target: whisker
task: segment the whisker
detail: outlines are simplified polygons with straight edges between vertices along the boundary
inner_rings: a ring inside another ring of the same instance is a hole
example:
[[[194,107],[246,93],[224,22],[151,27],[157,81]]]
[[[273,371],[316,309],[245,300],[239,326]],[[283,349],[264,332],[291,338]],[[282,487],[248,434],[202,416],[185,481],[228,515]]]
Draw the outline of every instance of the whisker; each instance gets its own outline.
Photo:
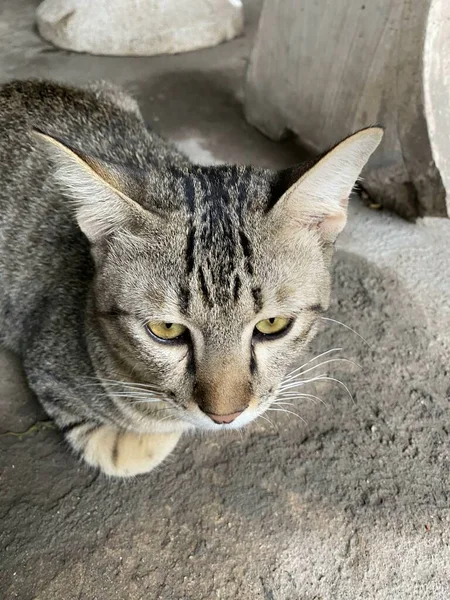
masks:
[[[316,382],[319,377],[323,377],[320,374],[319,376],[308,378],[310,379],[298,380],[292,382],[288,382],[288,383],[284,385],[280,385],[279,390],[279,392],[284,392],[287,390],[305,385],[309,383]]]
[[[152,413],[157,413],[163,411],[174,410],[174,407],[172,406],[166,406],[168,407],[157,408],[153,408]],[[134,404],[139,403],[141,402],[137,402],[135,403],[131,403]]]
[[[347,392],[353,403],[354,404],[356,404],[352,395],[348,387],[341,381],[335,378],[328,376],[318,376],[318,377],[308,380],[307,381],[307,382],[320,381],[328,380],[340,384]],[[306,382],[299,382],[299,385],[302,385]],[[295,387],[295,384],[291,384],[290,383],[291,387]]]
[[[299,414],[287,409],[281,408],[268,408],[267,411],[283,412],[294,415],[295,416],[301,420],[305,425],[309,425],[307,423]]]
[[[153,384],[139,383],[114,379],[110,379],[92,376],[83,376],[80,378],[85,379],[92,380],[95,382],[100,382],[116,384],[129,385],[140,385],[146,387],[158,387]]]
[[[285,395],[280,395],[279,398],[281,400],[291,400],[304,398],[309,399],[315,403],[319,402],[328,407],[328,405],[320,398],[319,397],[312,394],[300,393],[295,392],[291,392]]]
[[[283,405],[291,406],[295,407],[296,405],[294,403],[288,402],[284,402],[276,400],[274,402],[273,400],[272,406],[275,405]]]
[[[177,414],[177,410],[173,407],[168,406],[164,409],[160,409],[158,410],[163,410],[170,411],[167,415],[160,419],[158,417],[157,422],[161,422],[169,420],[176,420],[178,415]]]
[[[144,392],[158,394],[164,394],[164,392],[160,390],[129,385],[130,386],[126,386],[122,384],[116,386],[109,384],[108,385],[113,391],[117,390],[118,391],[124,391],[128,390],[140,392]],[[92,385],[88,386],[83,386],[84,389],[88,387],[93,388],[98,387],[96,388],[104,387],[101,385]]]
[[[116,391],[111,392],[111,395],[121,395],[140,396],[160,396],[160,394],[154,394],[151,390],[147,391],[136,390],[128,389],[130,390]]]
[[[135,400],[130,404],[139,404],[164,402],[166,400],[162,399],[142,399],[140,400]],[[173,408],[172,406],[168,408]]]
[[[173,417],[173,415],[169,415],[161,419],[156,420],[159,422],[159,423],[170,420],[174,420]]]
[[[306,366],[312,362],[320,358],[333,352],[340,351],[344,350],[343,349],[342,347],[336,347],[338,348],[333,348],[322,353],[312,358],[302,365],[287,373],[285,377],[289,377],[290,376],[294,373]]]
[[[164,399],[162,398],[155,398],[147,397],[143,399],[132,403],[155,403],[164,401]],[[111,394],[110,397],[117,398],[131,398],[129,399],[138,398],[142,396],[134,396],[131,394],[122,393],[124,394]]]
[[[320,317],[321,319],[339,324],[352,332],[357,336],[370,348],[371,348],[371,346],[367,340],[364,337],[349,326],[335,319],[334,319],[327,317]]]
[[[239,435],[241,441],[245,440],[244,439],[244,431],[241,429],[233,429],[235,430],[231,430],[238,435]]]
[[[334,362],[346,362],[351,364],[361,369],[362,369],[361,365],[352,360],[345,358],[334,358],[322,362],[296,374],[284,379],[283,382],[287,383],[315,369],[327,364]]]
[[[282,399],[284,398],[289,399],[294,399],[307,398],[311,399],[316,400],[321,403],[327,408],[329,408],[329,404],[327,403],[321,398],[315,395],[307,393],[288,392],[286,395],[282,395],[278,396]]]
[[[257,419],[260,418],[266,420],[272,427],[276,428],[275,424],[265,415],[263,414],[259,414],[261,415],[258,415]]]
[[[129,389],[144,390],[142,391],[148,390],[157,393],[164,393],[160,389],[155,386],[148,385],[146,384],[119,382],[112,381],[108,382],[104,382],[92,383],[88,384],[84,384],[80,387],[88,388],[89,387],[103,387],[103,383],[109,386],[123,387],[124,388]]]

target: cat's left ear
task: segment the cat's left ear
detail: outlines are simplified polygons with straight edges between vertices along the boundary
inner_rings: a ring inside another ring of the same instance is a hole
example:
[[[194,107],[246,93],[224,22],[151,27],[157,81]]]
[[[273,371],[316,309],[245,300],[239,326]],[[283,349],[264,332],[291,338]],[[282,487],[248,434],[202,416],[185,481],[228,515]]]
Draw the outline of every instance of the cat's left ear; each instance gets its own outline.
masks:
[[[357,132],[338,144],[298,178],[282,195],[270,211],[280,224],[285,236],[289,236],[301,227],[317,229],[323,239],[333,243],[346,224],[348,199],[362,169],[382,139],[383,131],[380,127],[373,127]]]
[[[55,167],[54,175],[61,188],[73,201],[75,216],[80,228],[91,242],[96,242],[112,233],[133,223],[142,222],[150,217],[150,212],[143,208],[139,202],[145,188],[145,175],[137,170],[131,170],[119,165],[109,163],[101,159],[85,154],[59,139],[34,128],[33,132],[39,141],[43,143]]]

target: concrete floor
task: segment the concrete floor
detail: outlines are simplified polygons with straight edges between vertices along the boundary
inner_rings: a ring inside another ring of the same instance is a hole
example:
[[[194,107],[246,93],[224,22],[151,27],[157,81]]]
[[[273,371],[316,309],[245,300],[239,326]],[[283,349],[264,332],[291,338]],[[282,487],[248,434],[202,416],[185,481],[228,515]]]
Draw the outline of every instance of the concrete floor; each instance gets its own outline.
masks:
[[[6,599],[77,600],[234,600],[447,599],[450,595],[450,480],[449,476],[450,380],[450,221],[426,220],[414,226],[386,213],[370,210],[357,200],[352,205],[349,226],[340,239],[334,267],[334,294],[329,316],[357,329],[367,342],[342,326],[326,320],[311,352],[342,346],[343,355],[361,364],[362,370],[339,368],[328,372],[348,384],[354,398],[354,404],[339,385],[315,387],[317,393],[330,405],[298,403],[298,411],[308,424],[285,414],[272,413],[273,426],[262,420],[243,432],[216,437],[186,438],[164,467],[154,473],[128,481],[110,481],[78,463],[64,448],[60,435],[49,427],[27,390],[16,360],[3,354],[0,363],[1,566],[0,597]],[[199,161],[231,161],[284,167],[303,155],[293,143],[274,144],[247,125],[242,116],[242,80],[260,1],[247,2],[247,36],[217,48],[179,56],[146,59],[100,58],[56,51],[38,38],[32,26],[36,0],[3,0],[0,15],[0,80],[36,75],[75,82],[104,78],[124,84],[136,94],[150,123]]]

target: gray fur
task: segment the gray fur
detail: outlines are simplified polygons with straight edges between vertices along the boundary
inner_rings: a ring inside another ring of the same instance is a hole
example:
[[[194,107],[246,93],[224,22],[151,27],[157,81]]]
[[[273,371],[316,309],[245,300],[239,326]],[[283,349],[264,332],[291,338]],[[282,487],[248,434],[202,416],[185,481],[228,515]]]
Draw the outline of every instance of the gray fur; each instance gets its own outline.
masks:
[[[290,362],[313,335],[318,313],[328,307],[330,242],[309,226],[290,239],[283,235],[283,219],[271,208],[291,183],[288,172],[280,174],[251,167],[225,166],[203,167],[194,165],[147,128],[133,99],[107,83],[78,89],[47,82],[24,81],[7,84],[0,91],[0,158],[1,172],[0,205],[0,342],[21,355],[29,384],[44,407],[76,449],[83,453],[87,438],[101,426],[113,427],[112,463],[116,462],[121,430],[148,433],[179,432],[190,428],[221,429],[203,413],[227,414],[253,406],[236,426],[245,424],[269,406]],[[274,317],[281,311],[296,319],[292,332],[277,341],[252,343],[255,319]],[[144,329],[145,322],[152,319],[186,323],[190,330],[190,343],[173,345],[155,342]],[[69,154],[42,138],[42,133],[69,148]],[[91,167],[105,178],[90,177]],[[136,389],[123,386],[113,381],[132,383]],[[78,440],[74,441],[74,426],[79,428]]]

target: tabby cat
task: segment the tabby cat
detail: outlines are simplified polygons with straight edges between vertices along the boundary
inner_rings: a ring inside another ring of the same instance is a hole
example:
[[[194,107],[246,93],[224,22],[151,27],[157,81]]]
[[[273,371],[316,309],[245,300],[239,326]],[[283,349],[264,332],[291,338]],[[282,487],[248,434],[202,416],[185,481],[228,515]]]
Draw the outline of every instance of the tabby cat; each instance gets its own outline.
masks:
[[[216,431],[242,427],[260,415],[273,403],[288,366],[314,335],[318,316],[328,307],[330,290],[329,267],[334,241],[346,222],[347,201],[358,175],[383,135],[379,127],[368,128],[351,136],[312,163],[279,172],[247,166],[201,166],[193,164],[146,127],[135,100],[110,84],[94,84],[81,89],[44,81],[14,81],[0,88],[0,343],[20,354],[29,384],[72,448],[90,464],[113,476],[130,476],[152,470],[173,450],[183,432],[196,429]]]

